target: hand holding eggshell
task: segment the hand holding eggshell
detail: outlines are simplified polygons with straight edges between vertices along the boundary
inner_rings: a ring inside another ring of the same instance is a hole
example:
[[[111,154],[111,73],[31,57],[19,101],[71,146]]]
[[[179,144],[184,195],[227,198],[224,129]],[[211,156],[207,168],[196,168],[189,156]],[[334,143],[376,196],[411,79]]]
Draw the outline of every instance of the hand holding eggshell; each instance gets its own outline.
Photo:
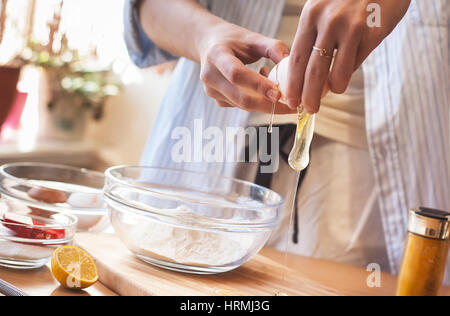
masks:
[[[400,21],[408,10],[411,0],[383,1],[376,2],[382,12],[379,26],[373,27],[368,24],[368,18],[370,14],[368,7],[368,1],[354,0],[317,0],[306,2],[302,10],[296,35],[292,46],[288,78],[287,98],[292,109],[302,104],[309,113],[315,113],[319,111],[321,97],[324,89],[328,85],[334,93],[344,93],[354,72],[380,43],[388,36]]]
[[[284,58],[280,63],[273,68],[268,77],[268,79],[277,85],[281,95],[279,102],[288,105],[287,93],[289,85],[289,76],[290,56]],[[330,90],[328,83],[323,90],[322,97],[324,97]]]

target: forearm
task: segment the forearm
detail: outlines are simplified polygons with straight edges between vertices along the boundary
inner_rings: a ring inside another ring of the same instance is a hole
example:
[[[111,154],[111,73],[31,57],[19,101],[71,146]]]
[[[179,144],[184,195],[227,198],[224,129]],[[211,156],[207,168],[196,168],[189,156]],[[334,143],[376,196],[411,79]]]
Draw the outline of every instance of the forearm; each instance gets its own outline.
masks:
[[[273,104],[276,103],[276,114],[295,113],[286,106],[277,102],[280,96],[277,86],[266,77],[246,66],[254,63],[263,58],[271,58],[276,64],[290,53],[284,42],[253,32],[235,24],[230,23],[214,15],[202,6],[195,0],[141,0],[139,4],[139,16],[140,22],[145,32],[155,45],[173,55],[187,58],[200,63],[200,79],[204,85],[205,94],[214,99],[219,106],[240,108],[249,111],[272,112]],[[233,6],[231,2],[225,5]]]
[[[194,61],[199,62],[201,48],[210,31],[228,23],[212,14],[195,0],[141,0],[138,8],[140,21],[144,30],[149,37],[157,46],[176,56],[185,57]]]

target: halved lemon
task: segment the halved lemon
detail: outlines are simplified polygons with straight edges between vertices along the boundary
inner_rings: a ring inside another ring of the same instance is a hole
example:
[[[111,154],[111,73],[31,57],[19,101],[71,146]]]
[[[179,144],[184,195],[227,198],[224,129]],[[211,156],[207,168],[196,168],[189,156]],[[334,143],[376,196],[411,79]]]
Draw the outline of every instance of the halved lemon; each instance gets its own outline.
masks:
[[[84,251],[82,249],[72,246],[64,246],[55,250],[52,257],[51,264],[52,274],[61,285],[69,289],[78,290],[88,288],[97,282],[98,278],[98,274],[96,266],[93,259]]]

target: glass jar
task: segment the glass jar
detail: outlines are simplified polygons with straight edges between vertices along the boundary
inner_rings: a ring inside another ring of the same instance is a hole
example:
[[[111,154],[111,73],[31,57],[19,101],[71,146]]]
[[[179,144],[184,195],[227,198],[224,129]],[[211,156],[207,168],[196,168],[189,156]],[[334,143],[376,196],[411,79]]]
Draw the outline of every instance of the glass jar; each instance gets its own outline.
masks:
[[[405,250],[397,290],[397,296],[437,296],[443,281],[449,249],[449,226],[450,214],[442,211],[420,207],[422,208],[410,210],[409,214],[408,229],[408,235],[406,241]]]

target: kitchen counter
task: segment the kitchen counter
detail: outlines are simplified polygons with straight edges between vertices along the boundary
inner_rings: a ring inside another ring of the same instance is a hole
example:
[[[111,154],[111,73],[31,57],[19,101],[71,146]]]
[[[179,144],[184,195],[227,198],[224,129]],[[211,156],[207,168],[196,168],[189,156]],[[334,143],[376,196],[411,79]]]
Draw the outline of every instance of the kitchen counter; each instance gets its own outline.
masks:
[[[16,144],[12,143],[4,143],[0,142],[0,165],[8,163],[25,162],[35,162],[60,164],[100,171],[104,171],[112,165],[123,164],[123,162],[119,160],[105,148],[101,148],[96,144],[85,141],[73,142],[49,141],[41,142],[29,150],[25,150]]]
[[[65,164],[80,167],[85,167],[92,166],[97,160],[96,150],[92,145],[81,142],[66,143],[68,142],[47,141],[49,142],[41,142],[32,148],[28,150],[21,148],[16,144],[10,143],[0,143],[0,164],[4,164],[14,162],[43,162],[50,163]]]
[[[109,289],[99,282],[90,288],[83,291],[74,291],[68,290],[60,286],[58,282],[52,276],[49,265],[48,265],[36,270],[15,270],[3,268],[0,267],[0,278],[9,283],[17,287],[30,296],[117,296],[117,294]]]
[[[366,283],[370,273],[364,269],[336,263],[293,255],[289,255],[289,269],[286,275],[286,279],[301,279],[305,281],[302,288],[297,289],[309,295],[307,288],[305,292],[304,284],[310,281],[312,294],[319,293],[339,295],[349,295],[390,296],[395,294],[396,282],[396,277],[388,274],[381,274],[381,288],[369,288]],[[206,289],[209,285],[214,286],[215,279],[220,279],[223,286],[231,286],[233,279],[242,280],[243,275],[257,276],[263,278],[263,271],[254,271],[260,262],[270,266],[273,262],[275,274],[270,276],[277,282],[281,282],[282,272],[282,265],[284,261],[284,253],[271,249],[265,249],[253,260],[237,270],[218,276],[191,276],[167,271],[147,265],[137,259],[133,255],[120,248],[114,251],[115,256],[121,255],[119,264],[127,264],[127,268],[123,271],[132,281],[131,269],[136,269],[136,275],[147,274],[152,277],[153,283],[160,273],[167,282],[171,277],[175,280],[185,279],[178,282],[184,282],[188,286],[177,284],[178,288],[187,292],[183,295],[199,295],[196,291],[189,293],[189,288]],[[118,295],[100,282],[85,291],[73,292],[60,287],[51,275],[50,270],[47,266],[33,271],[19,271],[0,268],[0,278],[16,286],[30,295],[49,296],[111,296]],[[442,288],[441,295],[450,296],[450,288]],[[100,251],[93,256],[105,257],[108,252]],[[89,240],[88,234],[79,238],[81,242]],[[242,288],[253,289],[250,285],[243,285]],[[195,282],[199,282],[198,287]],[[100,276],[102,281],[102,272]]]

